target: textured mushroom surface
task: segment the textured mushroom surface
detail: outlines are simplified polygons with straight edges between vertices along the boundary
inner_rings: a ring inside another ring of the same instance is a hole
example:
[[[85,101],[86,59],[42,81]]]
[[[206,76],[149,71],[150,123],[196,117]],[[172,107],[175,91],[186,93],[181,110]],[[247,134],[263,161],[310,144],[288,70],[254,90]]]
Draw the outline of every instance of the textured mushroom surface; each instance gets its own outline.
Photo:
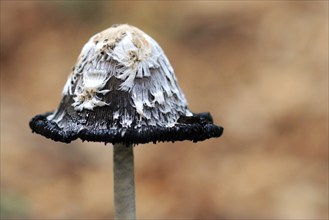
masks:
[[[223,128],[213,124],[212,118],[209,113],[195,114],[188,109],[186,100],[178,84],[172,67],[159,45],[149,36],[140,30],[130,25],[116,25],[93,36],[84,46],[62,92],[62,100],[57,110],[53,112],[35,116],[30,122],[30,126],[33,131],[53,140],[67,143],[78,138],[89,141],[117,143],[130,143],[134,144],[161,141],[181,141],[185,140],[200,141],[213,137],[218,137],[223,133]]]

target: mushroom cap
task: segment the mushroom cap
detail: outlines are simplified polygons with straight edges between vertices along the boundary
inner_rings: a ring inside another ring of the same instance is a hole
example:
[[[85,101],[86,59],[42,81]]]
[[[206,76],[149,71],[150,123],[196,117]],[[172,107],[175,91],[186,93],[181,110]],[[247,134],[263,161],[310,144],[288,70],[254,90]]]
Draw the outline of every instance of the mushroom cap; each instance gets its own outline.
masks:
[[[162,141],[177,141],[190,140],[195,142],[214,137],[219,137],[223,133],[223,128],[214,124],[210,113],[193,114],[188,108],[186,100],[178,84],[174,71],[160,46],[149,36],[135,27],[126,24],[113,26],[93,36],[84,46],[62,92],[62,99],[56,111],[36,116],[29,122],[32,131],[54,140],[68,143],[78,138],[89,141],[112,143],[122,143],[133,144]]]

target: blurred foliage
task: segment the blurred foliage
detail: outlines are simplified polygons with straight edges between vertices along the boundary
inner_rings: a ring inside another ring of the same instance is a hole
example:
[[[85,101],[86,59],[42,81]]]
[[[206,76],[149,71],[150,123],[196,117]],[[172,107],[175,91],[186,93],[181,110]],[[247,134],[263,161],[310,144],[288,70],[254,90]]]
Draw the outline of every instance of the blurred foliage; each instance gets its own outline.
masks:
[[[23,195],[13,192],[15,193],[10,193],[6,192],[1,194],[0,209],[0,215],[1,219],[16,218],[27,218],[29,215],[28,204]]]

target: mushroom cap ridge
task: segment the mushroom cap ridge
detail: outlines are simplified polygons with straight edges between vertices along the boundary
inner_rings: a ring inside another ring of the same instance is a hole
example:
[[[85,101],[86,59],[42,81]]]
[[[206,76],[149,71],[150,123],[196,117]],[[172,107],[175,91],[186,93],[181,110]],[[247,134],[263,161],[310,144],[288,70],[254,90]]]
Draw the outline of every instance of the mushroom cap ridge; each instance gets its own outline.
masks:
[[[208,113],[197,114],[189,118],[193,118],[194,122],[177,123],[175,126],[169,128],[152,126],[144,127],[137,130],[132,128],[108,129],[91,129],[93,130],[83,129],[79,131],[71,130],[64,130],[58,127],[56,123],[47,119],[47,117],[52,113],[45,113],[47,114],[35,116],[30,122],[31,129],[35,132],[53,140],[68,143],[79,138],[84,141],[88,141],[110,143],[114,144],[118,143],[135,144],[140,144],[152,142],[154,143],[159,142],[168,142],[183,141],[187,140],[195,142],[201,141],[215,137],[220,137],[223,132],[223,128],[215,125],[210,121],[202,116],[200,116]]]

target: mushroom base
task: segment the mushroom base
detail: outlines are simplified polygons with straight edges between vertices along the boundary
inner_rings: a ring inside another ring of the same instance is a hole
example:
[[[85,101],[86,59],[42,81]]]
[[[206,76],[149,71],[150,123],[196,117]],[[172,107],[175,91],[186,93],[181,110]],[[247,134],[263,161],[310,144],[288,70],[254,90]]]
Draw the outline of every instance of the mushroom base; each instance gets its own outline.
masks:
[[[33,132],[37,133],[53,140],[68,143],[79,138],[83,141],[88,141],[110,143],[114,144],[118,143],[135,144],[163,142],[171,142],[188,140],[195,142],[201,141],[215,137],[221,137],[224,128],[213,124],[211,116],[209,113],[194,114],[193,116],[189,117],[185,116],[178,119],[177,123],[172,127],[147,126],[136,128],[98,129],[100,128],[89,129],[66,130],[59,127],[56,122],[47,119],[47,116],[53,113],[48,113],[36,116],[30,121],[29,125]]]

